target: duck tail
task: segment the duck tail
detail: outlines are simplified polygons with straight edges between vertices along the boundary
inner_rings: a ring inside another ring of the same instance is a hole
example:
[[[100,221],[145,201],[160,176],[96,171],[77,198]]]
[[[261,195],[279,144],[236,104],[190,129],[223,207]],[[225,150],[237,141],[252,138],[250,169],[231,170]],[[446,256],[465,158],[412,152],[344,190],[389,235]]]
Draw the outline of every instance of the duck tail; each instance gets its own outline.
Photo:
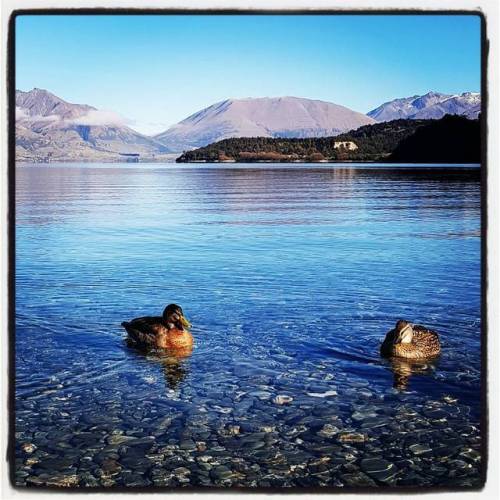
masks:
[[[125,321],[121,323],[122,326],[127,329],[127,328],[130,324],[131,323]]]

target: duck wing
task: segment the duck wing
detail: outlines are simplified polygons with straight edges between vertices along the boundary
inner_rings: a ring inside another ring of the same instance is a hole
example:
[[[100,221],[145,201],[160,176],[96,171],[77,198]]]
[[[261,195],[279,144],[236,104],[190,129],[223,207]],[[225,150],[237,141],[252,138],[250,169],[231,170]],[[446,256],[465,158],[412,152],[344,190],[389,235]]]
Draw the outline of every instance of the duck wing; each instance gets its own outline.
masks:
[[[439,340],[439,336],[438,336],[437,332],[434,331],[421,325],[414,325],[413,328],[415,335],[418,337],[425,338],[423,337],[430,338],[434,338],[438,340]]]
[[[387,333],[385,338],[380,348],[381,355],[384,356],[388,356],[392,355],[392,350],[396,331],[397,330],[393,329]]]
[[[421,325],[414,325],[414,335],[413,342],[417,344],[417,345],[421,345],[428,355],[435,355],[439,354],[441,348],[438,334],[434,331],[427,328]]]
[[[162,317],[142,317],[140,318],[136,318],[128,322],[123,322],[122,324],[132,339],[141,344],[146,344],[155,345],[158,328],[162,325]]]

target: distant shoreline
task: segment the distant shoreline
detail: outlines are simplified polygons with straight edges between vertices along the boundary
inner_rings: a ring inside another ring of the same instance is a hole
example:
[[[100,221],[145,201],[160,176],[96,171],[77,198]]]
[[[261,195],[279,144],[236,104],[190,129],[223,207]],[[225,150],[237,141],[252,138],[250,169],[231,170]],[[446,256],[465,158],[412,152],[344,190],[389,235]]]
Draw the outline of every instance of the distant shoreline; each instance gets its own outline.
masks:
[[[482,167],[480,163],[433,163],[403,162],[399,163],[393,162],[358,162],[354,161],[316,162],[206,162],[184,162],[180,163],[170,162],[141,162],[137,163],[115,162],[71,161],[35,162],[20,161],[16,161],[16,167],[28,167],[32,168],[48,166],[66,166],[71,167],[86,166],[90,167],[97,166],[136,167],[147,166],[175,168],[191,167],[218,166],[229,168],[239,168],[252,167],[258,165],[264,170],[267,165],[269,169],[276,168],[296,167],[315,168],[335,168],[344,166],[345,169],[360,170],[416,170],[446,170],[448,173],[454,170],[459,171],[480,171]]]
[[[471,165],[473,169],[475,165],[479,166],[482,164],[475,162],[465,162],[461,163],[457,162],[442,162],[444,163],[434,162],[425,163],[419,162],[403,162],[389,161],[367,160],[332,160],[313,162],[303,161],[299,160],[295,161],[279,161],[265,160],[237,161],[197,160],[199,161],[179,162],[175,162],[177,163],[198,165],[196,164],[271,164],[294,165],[314,165],[345,164],[357,164],[380,165],[399,165],[402,163],[416,165],[420,165],[453,166],[457,164],[466,166]]]

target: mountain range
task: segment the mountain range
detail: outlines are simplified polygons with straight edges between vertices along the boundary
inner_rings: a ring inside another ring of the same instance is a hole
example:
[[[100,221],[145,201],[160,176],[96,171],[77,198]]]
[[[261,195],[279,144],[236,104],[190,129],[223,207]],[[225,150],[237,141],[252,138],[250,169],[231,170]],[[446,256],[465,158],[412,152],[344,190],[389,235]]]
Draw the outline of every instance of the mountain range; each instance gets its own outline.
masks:
[[[36,88],[28,92],[16,91],[16,160],[24,161],[125,161],[129,154],[138,154],[147,159],[168,159],[168,148],[153,138],[140,134],[126,125],[123,118],[114,112],[103,111],[87,105],[69,103],[45,90]]]
[[[16,160],[21,161],[137,161],[170,161],[182,151],[189,150],[228,138],[237,137],[299,138],[335,136],[360,127],[398,118],[422,119],[427,118],[438,119],[447,114],[458,114],[477,118],[481,102],[480,95],[471,92],[458,95],[450,95],[433,92],[424,95],[398,99],[385,103],[365,115],[340,105],[323,101],[293,97],[230,99],[212,105],[190,116],[154,137],[144,135],[130,128],[125,120],[116,113],[97,109],[85,104],[72,104],[43,89],[36,88],[28,92],[16,91]]]
[[[430,92],[421,96],[417,95],[410,97],[396,99],[385,103],[366,114],[379,122],[388,121],[405,118],[416,119],[438,119],[447,114],[456,115],[463,115],[469,118],[477,118],[481,108],[481,97],[479,93],[466,92],[459,95],[452,95],[434,92]]]

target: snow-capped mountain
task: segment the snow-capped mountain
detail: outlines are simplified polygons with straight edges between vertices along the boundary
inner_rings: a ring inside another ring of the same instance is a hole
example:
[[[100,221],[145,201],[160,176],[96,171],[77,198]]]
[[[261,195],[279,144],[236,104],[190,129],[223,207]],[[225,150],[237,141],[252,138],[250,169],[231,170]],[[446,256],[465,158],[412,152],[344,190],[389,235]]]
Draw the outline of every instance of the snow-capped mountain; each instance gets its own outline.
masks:
[[[453,95],[434,92],[430,92],[421,96],[416,95],[411,97],[396,99],[385,103],[366,114],[379,122],[403,118],[416,119],[438,119],[447,114],[465,115],[469,118],[477,118],[481,108],[481,95],[478,93],[466,92],[459,95]]]

